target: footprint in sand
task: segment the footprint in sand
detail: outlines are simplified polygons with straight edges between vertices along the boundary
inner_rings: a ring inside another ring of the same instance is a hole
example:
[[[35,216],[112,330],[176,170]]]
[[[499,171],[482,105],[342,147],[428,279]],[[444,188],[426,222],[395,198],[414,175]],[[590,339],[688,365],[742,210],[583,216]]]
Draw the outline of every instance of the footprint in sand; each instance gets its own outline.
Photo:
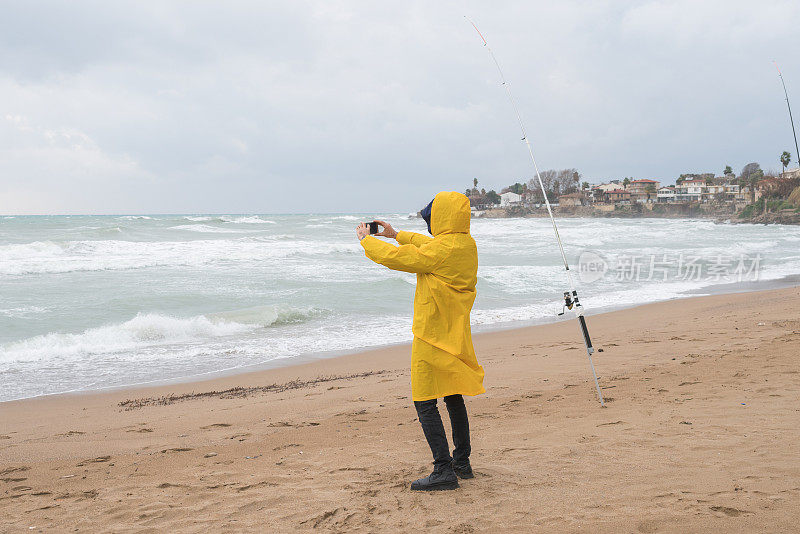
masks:
[[[266,426],[271,427],[290,427],[294,426],[290,423],[285,421],[280,421],[276,422],[271,422]]]
[[[30,467],[26,466],[21,466],[17,467],[9,467],[1,471],[0,472],[0,476],[5,475],[7,475],[13,473],[18,473],[30,470]]]
[[[608,426],[613,425],[622,424],[625,422],[621,420],[617,420],[619,421],[608,422],[596,425],[597,427]]]
[[[102,463],[110,461],[111,457],[112,456],[99,456],[101,457],[97,457],[90,459],[85,460],[75,466],[79,467],[84,466],[88,464],[97,463]]]
[[[28,479],[25,477],[19,477],[20,473],[27,471],[31,468],[27,466],[20,466],[18,467],[10,467],[0,471],[0,481],[7,483],[22,482]],[[12,476],[6,476],[8,475],[14,475]]]
[[[341,508],[337,508],[333,510],[323,512],[322,514],[300,522],[301,525],[310,524],[314,529],[318,528],[324,524],[336,523],[337,514],[340,516],[346,514],[346,509]],[[353,514],[349,514],[345,519],[349,519]]]
[[[745,514],[752,514],[753,512],[745,510],[741,510],[736,508],[721,506],[711,506],[710,508],[712,511],[724,513],[726,515],[732,517],[736,517]]]
[[[279,421],[275,422],[271,422],[266,426],[271,427],[275,427],[279,428],[286,427],[292,427],[297,428],[307,426],[319,426],[321,423],[313,422],[308,422],[292,423],[284,421]]]
[[[100,492],[96,489],[92,489],[87,491],[82,492],[78,498],[78,500],[83,500],[94,499],[98,497],[99,493]]]
[[[214,428],[226,428],[232,426],[231,424],[225,423],[215,423],[213,424],[212,424],[200,427],[200,429],[205,430],[211,429]]]
[[[273,448],[273,451],[278,451],[283,450],[294,447],[299,447],[302,445],[295,443],[291,443],[279,446]]]
[[[263,481],[256,483],[247,485],[235,488],[240,492],[255,488],[264,487],[275,487],[279,485],[275,482]]]
[[[366,409],[356,411],[352,412],[347,412],[337,413],[336,416],[350,416],[363,415],[367,413]]]
[[[56,434],[56,437],[70,437],[78,435],[83,435],[86,433],[85,432],[73,430],[60,434]]]

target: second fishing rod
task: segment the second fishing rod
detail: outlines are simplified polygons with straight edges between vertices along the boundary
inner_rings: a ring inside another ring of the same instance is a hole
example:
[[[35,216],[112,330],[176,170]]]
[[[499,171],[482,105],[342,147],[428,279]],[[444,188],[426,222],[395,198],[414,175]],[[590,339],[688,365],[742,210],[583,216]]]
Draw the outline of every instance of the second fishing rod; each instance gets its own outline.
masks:
[[[522,140],[526,144],[542,194],[543,198],[555,235],[565,269],[569,290],[564,292],[564,307],[559,315],[563,315],[566,309],[572,311],[578,320],[580,329],[583,337],[592,374],[601,406],[605,406],[602,392],[600,388],[592,358],[594,350],[585,320],[583,307],[580,302],[574,283],[555,219],[540,173],[521,115],[512,94],[510,87],[494,54],[486,39],[471,19],[465,17],[479,35],[492,60],[496,67],[502,84],[517,118],[522,134]]]

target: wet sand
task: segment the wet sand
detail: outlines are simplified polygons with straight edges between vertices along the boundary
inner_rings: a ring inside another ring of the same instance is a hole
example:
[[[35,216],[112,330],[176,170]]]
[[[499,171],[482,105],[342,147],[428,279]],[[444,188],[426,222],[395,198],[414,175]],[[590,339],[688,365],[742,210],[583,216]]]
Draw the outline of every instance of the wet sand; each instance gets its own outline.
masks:
[[[304,530],[335,532],[796,532],[800,515],[800,287],[669,301],[593,316],[588,320],[597,347],[605,349],[594,358],[608,407],[599,407],[576,321],[476,335],[476,351],[486,370],[486,395],[466,399],[472,426],[474,479],[463,481],[459,490],[429,494],[410,492],[409,481],[429,473],[431,458],[409,397],[408,344],[294,366],[190,383],[89,394],[55,396],[0,404],[0,531],[277,532]]]

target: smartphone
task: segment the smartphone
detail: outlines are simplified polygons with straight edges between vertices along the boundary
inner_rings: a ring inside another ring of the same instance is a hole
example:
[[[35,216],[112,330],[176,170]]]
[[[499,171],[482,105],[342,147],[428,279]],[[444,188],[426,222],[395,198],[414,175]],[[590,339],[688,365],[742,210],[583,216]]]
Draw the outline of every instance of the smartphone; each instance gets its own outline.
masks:
[[[368,226],[369,230],[369,234],[372,235],[377,234],[379,231],[379,226],[377,222],[374,221],[365,223]]]

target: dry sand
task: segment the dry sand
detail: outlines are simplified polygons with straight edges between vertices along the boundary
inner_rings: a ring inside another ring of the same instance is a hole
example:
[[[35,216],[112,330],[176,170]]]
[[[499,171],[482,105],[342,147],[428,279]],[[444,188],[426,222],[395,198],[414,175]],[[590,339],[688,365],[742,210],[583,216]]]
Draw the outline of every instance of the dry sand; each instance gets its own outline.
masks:
[[[466,400],[471,417],[476,479],[463,481],[458,491],[412,494],[408,482],[429,472],[431,458],[409,398],[409,346],[399,346],[286,368],[163,387],[34,399],[0,404],[0,531],[260,532],[306,530],[341,532],[798,532],[800,518],[800,288],[698,298],[654,304],[590,317],[590,324],[597,346],[604,348],[595,361],[609,407],[599,408],[575,321],[478,335],[475,348],[486,371],[487,394]]]

